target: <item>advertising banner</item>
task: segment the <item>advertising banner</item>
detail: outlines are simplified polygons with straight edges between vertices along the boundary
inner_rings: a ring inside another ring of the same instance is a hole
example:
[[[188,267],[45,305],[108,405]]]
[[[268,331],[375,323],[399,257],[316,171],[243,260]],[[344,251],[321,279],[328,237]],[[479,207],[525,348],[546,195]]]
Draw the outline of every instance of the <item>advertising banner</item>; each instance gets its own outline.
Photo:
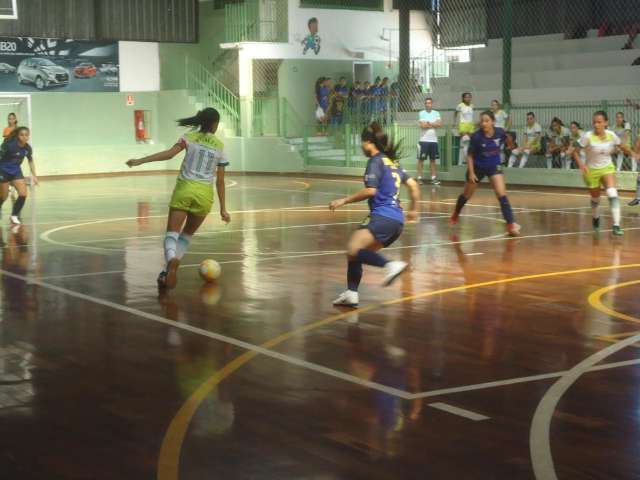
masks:
[[[119,91],[119,54],[117,42],[99,42],[64,39],[45,39],[22,37],[0,37],[0,92],[61,91],[69,92],[92,91]]]

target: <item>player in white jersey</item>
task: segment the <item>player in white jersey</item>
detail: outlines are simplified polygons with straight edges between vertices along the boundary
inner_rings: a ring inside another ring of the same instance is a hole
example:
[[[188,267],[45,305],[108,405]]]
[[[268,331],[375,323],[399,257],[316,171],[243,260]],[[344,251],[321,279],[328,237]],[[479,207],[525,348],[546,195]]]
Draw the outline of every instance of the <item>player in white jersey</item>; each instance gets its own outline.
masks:
[[[593,129],[583,135],[579,142],[579,146],[574,153],[574,159],[582,172],[585,183],[590,192],[593,221],[593,228],[597,231],[600,226],[599,208],[601,191],[601,185],[605,187],[611,210],[613,223],[613,235],[620,236],[625,235],[620,225],[621,217],[620,206],[616,184],[615,168],[612,161],[612,155],[620,149],[630,156],[637,156],[629,148],[621,144],[619,137],[612,131],[608,129],[608,114],[603,111],[597,111],[593,116]],[[579,153],[583,149],[587,160],[583,161]]]
[[[219,124],[220,116],[216,109],[206,108],[192,117],[178,120],[179,126],[192,127],[192,131],[183,135],[171,149],[139,159],[132,159],[127,162],[129,168],[151,162],[169,160],[182,151],[186,152],[170,203],[164,247],[166,265],[158,278],[158,287],[163,288],[175,288],[177,281],[177,271],[180,261],[186,252],[193,236],[209,214],[213,204],[213,183],[215,179],[220,208],[221,220],[228,224],[230,216],[226,209],[225,200],[224,170],[228,163],[223,144],[215,135]]]
[[[531,154],[539,153],[541,149],[541,140],[542,128],[536,120],[535,114],[532,112],[527,112],[527,124],[525,130],[524,140],[521,146],[513,150],[510,157],[508,165],[510,167],[514,167],[518,157],[522,156],[520,168],[524,168],[526,165]]]
[[[498,100],[494,99],[491,103],[491,110],[494,114],[495,118],[495,128],[502,128],[505,132],[509,132],[511,125],[511,120],[509,116],[502,108],[502,106]],[[505,157],[503,145],[503,150],[501,154],[501,160],[504,164]]]
[[[554,117],[547,132],[547,143],[545,156],[548,170],[549,169],[553,168],[553,160],[559,157],[561,166],[566,168],[567,162],[566,153],[569,147],[570,137],[570,130],[564,126],[563,122],[558,117]]]
[[[456,108],[454,115],[454,126],[457,125],[459,134],[459,165],[466,163],[468,151],[471,135],[475,132],[476,128],[474,120],[474,107],[472,103],[472,95],[468,92],[462,93],[462,101]]]
[[[636,191],[635,198],[627,205],[632,206],[636,206],[640,204],[640,172],[636,179]],[[640,131],[638,131],[637,135],[634,149],[636,154],[636,162],[638,157],[640,157]]]
[[[612,129],[620,139],[622,144],[631,148],[632,144],[631,131],[631,125],[626,120],[623,112],[618,112],[616,115],[616,123],[613,129]],[[625,155],[621,150],[616,156],[616,165],[617,171],[621,171]],[[637,161],[632,160],[632,171],[637,171]]]

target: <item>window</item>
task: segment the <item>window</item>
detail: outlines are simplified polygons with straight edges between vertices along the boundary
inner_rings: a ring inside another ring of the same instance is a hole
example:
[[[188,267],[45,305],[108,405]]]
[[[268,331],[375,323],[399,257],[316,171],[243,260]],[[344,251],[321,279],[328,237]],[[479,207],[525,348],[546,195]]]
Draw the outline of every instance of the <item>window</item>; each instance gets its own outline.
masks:
[[[300,0],[300,6],[303,8],[324,8],[337,9],[360,10],[384,11],[384,0],[350,0],[345,3],[344,0]]]

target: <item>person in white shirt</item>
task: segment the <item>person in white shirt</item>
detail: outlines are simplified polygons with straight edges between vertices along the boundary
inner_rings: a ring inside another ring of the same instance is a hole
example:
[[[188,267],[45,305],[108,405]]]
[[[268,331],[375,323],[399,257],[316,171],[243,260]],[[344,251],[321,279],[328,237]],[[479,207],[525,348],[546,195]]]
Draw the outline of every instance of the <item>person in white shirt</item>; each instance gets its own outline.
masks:
[[[419,184],[423,184],[423,165],[425,160],[429,159],[430,163],[431,183],[438,186],[440,183],[437,178],[437,163],[439,159],[439,152],[438,139],[436,129],[442,127],[442,120],[439,112],[433,109],[433,101],[430,97],[425,100],[425,110],[419,111],[419,118],[418,122],[421,129],[421,136],[418,144],[417,161],[417,179]]]
[[[505,132],[509,132],[511,125],[511,120],[509,116],[502,108],[502,106],[498,100],[494,99],[491,103],[491,110],[494,114],[496,120],[495,127],[503,129]],[[501,160],[503,164],[505,160],[504,146],[501,155]]]
[[[630,206],[636,206],[640,204],[640,172],[636,179],[636,192],[635,197],[632,201],[627,204]],[[636,154],[636,158],[635,160],[637,163],[637,158],[640,157],[640,130],[637,135],[634,149]]]
[[[545,157],[546,157],[547,168],[549,169],[553,168],[553,160],[559,157],[561,166],[562,167],[566,168],[567,162],[566,153],[569,147],[570,135],[571,135],[569,129],[565,127],[562,121],[558,117],[554,117],[547,132],[547,141]]]
[[[621,217],[620,205],[616,185],[616,173],[611,156],[621,150],[630,156],[636,157],[636,153],[626,146],[621,144],[620,138],[612,131],[608,129],[608,114],[603,111],[596,111],[593,116],[593,129],[582,136],[579,142],[579,147],[574,153],[574,159],[582,172],[585,184],[589,190],[591,198],[592,216],[592,222],[594,230],[599,230],[600,226],[599,208],[601,191],[601,184],[606,189],[606,193],[609,200],[613,223],[612,234],[621,237],[624,233],[620,225]],[[585,162],[579,153],[583,149],[585,153]]]
[[[579,140],[583,137],[584,133],[581,126],[577,121],[573,121],[570,125],[570,129],[569,146],[566,151],[567,161],[565,165],[565,169],[569,170],[572,166],[573,157],[574,153],[579,147]],[[583,150],[580,153],[583,163],[586,158]]]
[[[458,164],[461,165],[466,163],[468,151],[471,135],[475,132],[476,128],[474,121],[474,107],[472,103],[472,95],[468,92],[462,93],[462,101],[455,109],[453,124],[458,127],[459,139],[459,160]]]
[[[530,155],[538,153],[541,151],[541,140],[542,128],[536,120],[535,114],[532,112],[527,112],[527,124],[525,130],[524,140],[521,147],[514,149],[511,154],[508,165],[508,166],[513,168],[519,156],[523,157],[521,158],[520,168],[524,168],[528,161]]]
[[[631,125],[626,120],[623,112],[618,112],[616,115],[616,123],[613,129],[612,129],[620,139],[622,144],[631,148],[632,144],[631,131]],[[621,171],[625,155],[621,150],[616,156],[616,163],[617,171]],[[637,171],[637,161],[632,159],[632,165],[631,167],[632,171]]]

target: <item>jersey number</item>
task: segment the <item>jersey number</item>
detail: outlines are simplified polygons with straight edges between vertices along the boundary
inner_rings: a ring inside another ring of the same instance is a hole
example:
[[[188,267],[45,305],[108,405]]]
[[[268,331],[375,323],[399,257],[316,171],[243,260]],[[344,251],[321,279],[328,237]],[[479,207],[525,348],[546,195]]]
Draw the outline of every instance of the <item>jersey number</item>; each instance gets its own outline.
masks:
[[[402,182],[401,175],[394,171],[391,172],[393,178],[395,182],[396,192],[394,196],[394,200],[397,200],[399,196],[400,192],[400,187]]]

